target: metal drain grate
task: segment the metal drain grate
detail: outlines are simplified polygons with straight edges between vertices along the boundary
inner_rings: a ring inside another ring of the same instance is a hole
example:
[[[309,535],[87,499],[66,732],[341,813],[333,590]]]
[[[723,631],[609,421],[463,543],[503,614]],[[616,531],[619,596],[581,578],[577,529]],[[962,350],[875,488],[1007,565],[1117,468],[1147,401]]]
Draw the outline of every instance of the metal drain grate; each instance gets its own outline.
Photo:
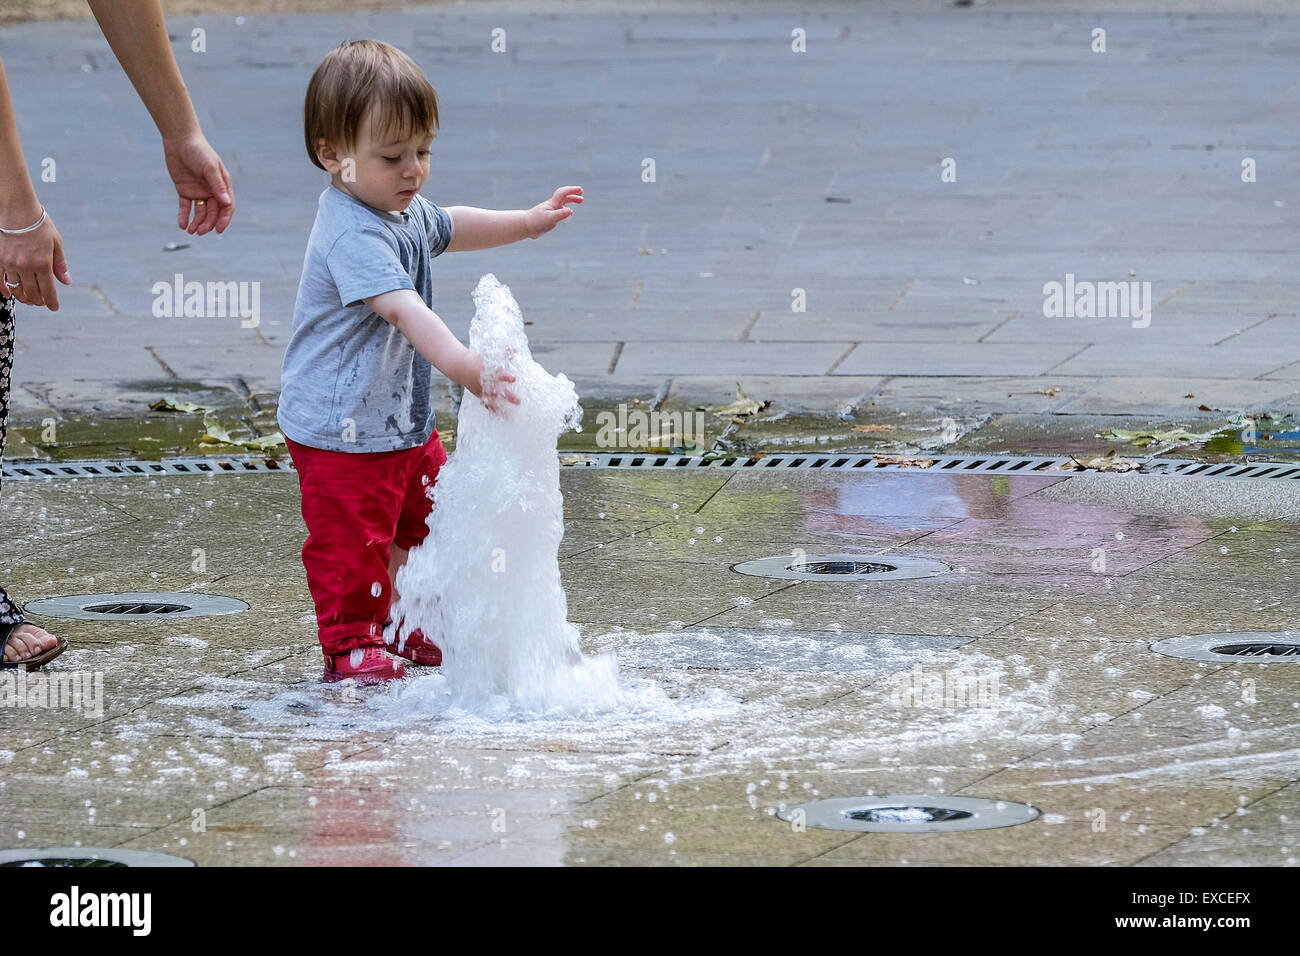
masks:
[[[218,595],[180,592],[129,592],[120,594],[106,593],[62,596],[32,601],[24,605],[24,611],[33,615],[67,619],[112,621],[133,620],[152,620],[227,615],[246,611],[250,606],[243,601]]]
[[[904,471],[922,474],[984,473],[1047,474],[1060,475],[1081,474],[1071,456],[1011,455],[926,455],[838,454],[774,453],[759,456],[715,457],[621,453],[566,453],[561,455],[562,463],[575,467],[608,468],[701,468],[730,470],[783,469],[854,471]],[[1230,478],[1277,478],[1300,479],[1300,462],[1209,463],[1193,460],[1160,458],[1141,462],[1140,474],[1185,475]]]
[[[1038,809],[1026,804],[986,799],[913,794],[827,799],[785,808],[777,813],[781,819],[810,827],[865,832],[936,832],[1000,828],[1028,822],[1040,815]]]
[[[47,849],[0,850],[0,867],[192,867],[196,864],[188,859],[155,852],[85,847]]]
[[[105,604],[89,605],[83,608],[87,612],[98,614],[119,615],[159,615],[180,613],[192,609],[188,605],[165,603],[143,602],[120,602]]]
[[[1300,657],[1300,645],[1256,643],[1246,643],[1242,644],[1231,644],[1210,648],[1213,653],[1237,657]]]
[[[810,555],[790,553],[741,563],[731,566],[734,571],[748,575],[792,580],[853,581],[883,582],[924,578],[950,572],[950,566],[939,561],[916,557],[844,554]]]
[[[893,565],[855,561],[827,561],[807,562],[790,565],[788,569],[793,572],[811,575],[849,575],[879,573],[885,573],[897,570],[897,566]]]
[[[843,471],[904,471],[921,474],[1048,474],[1060,476],[1080,474],[1070,456],[968,455],[918,455],[910,456],[771,453],[758,456],[715,457],[621,453],[577,453],[559,452],[561,464],[569,467],[630,469],[651,468],[713,469],[728,470],[783,469]],[[292,460],[260,457],[187,457],[150,461],[92,460],[60,462],[3,462],[3,481],[194,475],[232,475],[262,473],[294,473]],[[1154,459],[1142,462],[1138,474],[1213,477],[1237,479],[1270,478],[1300,480],[1300,462],[1209,463],[1197,460]],[[917,462],[934,462],[922,468]]]
[[[165,459],[158,461],[92,460],[60,462],[3,462],[3,481],[29,480],[105,478],[194,475],[222,475],[295,472],[291,460],[233,457],[188,457]]]
[[[1245,632],[1187,635],[1161,640],[1151,645],[1151,650],[1166,656],[1192,660],[1228,663],[1250,662],[1263,664],[1274,663],[1300,663],[1300,632],[1288,631],[1284,632]]]
[[[1300,466],[1293,463],[1265,462],[1242,463],[1209,463],[1193,461],[1158,460],[1143,467],[1143,472],[1149,474],[1174,474],[1182,476],[1216,477],[1225,478],[1269,478],[1300,479]]]
[[[4,867],[27,867],[32,866],[55,867],[126,867],[127,864],[111,860],[105,860],[93,857],[60,857],[51,856],[47,857],[18,859],[11,862],[0,863]]]
[[[907,807],[882,807],[849,811],[845,815],[851,820],[874,823],[919,823],[946,822],[970,818],[972,814],[967,811],[941,807],[925,807],[909,806]]]

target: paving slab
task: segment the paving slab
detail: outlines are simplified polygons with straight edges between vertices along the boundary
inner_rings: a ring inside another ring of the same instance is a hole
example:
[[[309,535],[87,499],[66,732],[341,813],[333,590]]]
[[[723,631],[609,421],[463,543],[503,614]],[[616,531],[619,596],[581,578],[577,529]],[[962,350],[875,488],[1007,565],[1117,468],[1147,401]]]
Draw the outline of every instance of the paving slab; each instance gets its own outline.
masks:
[[[404,687],[388,691],[323,685],[311,607],[296,553],[302,542],[294,475],[11,481],[0,512],[35,529],[61,527],[64,512],[79,515],[91,540],[146,521],[149,529],[115,542],[119,565],[93,574],[97,585],[148,590],[164,586],[241,598],[251,610],[226,617],[122,622],[42,620],[74,644],[49,672],[101,674],[104,712],[14,707],[0,732],[5,773],[0,827],[12,846],[98,845],[167,851],[206,865],[416,864],[421,865],[997,864],[1183,865],[1192,861],[1284,865],[1296,859],[1285,795],[1295,784],[1296,718],[1294,665],[1182,661],[1149,651],[1158,637],[1233,629],[1289,630],[1295,621],[1288,583],[1300,496],[1287,482],[1088,475],[1032,476],[754,472],[725,475],[568,468],[561,471],[568,519],[561,574],[586,651],[617,654],[623,682],[667,695],[660,708],[579,720],[493,721],[448,717],[431,703],[438,674],[416,666]],[[896,792],[984,796],[1032,804],[1040,818],[1005,830],[911,836],[794,829],[775,814],[806,800]],[[930,540],[926,553],[957,568],[935,578],[890,583],[793,582],[738,575],[731,564],[801,542],[826,547],[852,541],[886,557]],[[36,550],[9,559],[24,600],[88,590],[86,566]],[[908,696],[909,681],[982,678],[987,695]],[[1089,548],[1120,524],[1126,529],[1113,568],[1090,571]],[[168,567],[197,541],[213,558],[205,573],[177,574]],[[252,541],[245,530],[255,507],[264,516]]]

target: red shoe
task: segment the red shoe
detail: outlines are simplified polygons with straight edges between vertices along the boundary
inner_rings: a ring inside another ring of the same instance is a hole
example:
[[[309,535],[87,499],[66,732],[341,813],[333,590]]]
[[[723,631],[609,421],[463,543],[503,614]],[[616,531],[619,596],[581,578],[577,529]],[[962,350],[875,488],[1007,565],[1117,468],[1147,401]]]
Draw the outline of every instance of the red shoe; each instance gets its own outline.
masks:
[[[385,624],[385,639],[389,653],[402,657],[414,663],[427,666],[440,666],[442,662],[442,654],[440,648],[419,629],[404,635],[398,633],[398,629],[391,628],[391,620]]]
[[[358,685],[371,685],[405,677],[405,668],[401,662],[392,660],[380,646],[369,646],[335,654],[326,654],[322,682],[331,683],[353,678]]]

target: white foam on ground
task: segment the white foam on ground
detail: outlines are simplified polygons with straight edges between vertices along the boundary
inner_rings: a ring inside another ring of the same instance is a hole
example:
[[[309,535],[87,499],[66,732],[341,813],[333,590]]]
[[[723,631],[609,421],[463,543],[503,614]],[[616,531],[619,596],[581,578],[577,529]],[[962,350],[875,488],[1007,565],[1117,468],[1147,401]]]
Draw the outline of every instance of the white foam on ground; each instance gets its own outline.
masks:
[[[489,736],[523,740],[543,738],[572,740],[587,746],[607,746],[663,732],[674,726],[696,726],[733,716],[743,708],[739,700],[723,691],[708,691],[677,700],[666,695],[661,685],[649,680],[623,678],[612,698],[600,696],[589,702],[581,699],[582,687],[578,682],[551,685],[564,688],[564,697],[545,709],[522,707],[515,695],[499,694],[466,702],[444,675],[433,673],[406,680],[370,701],[371,709],[379,716],[409,729],[411,718],[428,718],[439,722],[429,727],[452,738]]]
[[[691,777],[753,762],[805,762],[814,753],[831,767],[866,769],[930,758],[961,741],[988,747],[998,742],[1043,746],[1077,734],[1083,715],[1079,707],[1057,700],[1059,674],[1053,670],[1036,679],[1012,673],[1016,664],[994,659],[971,648],[948,650],[910,646],[907,639],[872,636],[878,671],[849,667],[835,654],[844,638],[825,641],[794,635],[777,640],[759,631],[728,635],[740,647],[753,644],[748,662],[738,654],[719,654],[712,667],[699,665],[717,651],[716,634],[687,630],[641,634],[621,628],[589,635],[587,646],[626,655],[637,673],[621,675],[619,708],[605,711],[550,710],[523,713],[506,694],[469,709],[438,671],[412,668],[419,675],[385,688],[347,688],[314,683],[290,687],[254,682],[238,678],[200,677],[196,691],[158,701],[165,707],[195,711],[224,723],[229,736],[354,739],[360,734],[395,730],[429,737],[441,746],[531,748],[540,742],[585,751],[643,749],[688,755]],[[940,673],[952,668],[998,674],[999,696],[987,706],[894,706],[890,675],[907,673],[915,664]],[[626,754],[610,754],[612,763],[638,763]],[[784,672],[761,666],[776,657],[778,652]]]

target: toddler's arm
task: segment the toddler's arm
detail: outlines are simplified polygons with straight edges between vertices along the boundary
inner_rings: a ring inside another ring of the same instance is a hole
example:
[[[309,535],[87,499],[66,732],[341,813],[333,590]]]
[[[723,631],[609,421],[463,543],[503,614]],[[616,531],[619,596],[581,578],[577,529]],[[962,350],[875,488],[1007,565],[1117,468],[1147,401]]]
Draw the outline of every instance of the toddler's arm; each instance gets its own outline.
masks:
[[[464,346],[414,290],[406,289],[386,292],[363,300],[370,309],[398,328],[422,356],[450,379],[466,388],[483,401],[489,411],[499,411],[498,396],[503,393],[511,403],[520,404],[520,399],[502,383],[515,381],[515,377],[501,370],[495,381],[482,382],[483,360],[481,355]]]
[[[445,208],[452,220],[452,238],[444,252],[478,250],[512,243],[525,238],[537,238],[554,228],[559,222],[573,215],[574,211],[566,207],[566,203],[583,203],[582,186],[559,187],[551,198],[528,210],[490,210],[467,206],[454,206]]]

